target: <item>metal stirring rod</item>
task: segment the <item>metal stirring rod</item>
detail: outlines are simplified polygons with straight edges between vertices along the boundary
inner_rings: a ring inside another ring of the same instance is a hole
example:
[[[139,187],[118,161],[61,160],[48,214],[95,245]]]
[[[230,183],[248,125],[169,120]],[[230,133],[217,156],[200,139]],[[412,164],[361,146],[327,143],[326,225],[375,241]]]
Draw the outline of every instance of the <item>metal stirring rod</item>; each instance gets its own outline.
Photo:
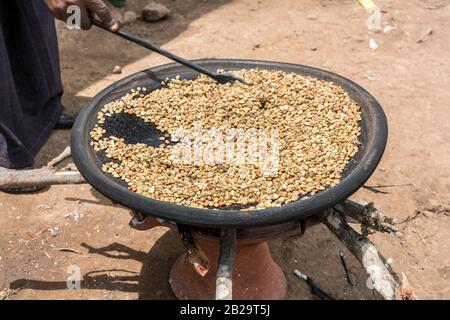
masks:
[[[92,24],[100,28],[109,32],[132,42],[166,57],[187,67],[205,75],[215,80],[219,83],[223,84],[228,83],[233,83],[237,81],[246,85],[250,85],[242,79],[228,73],[219,73],[211,71],[193,62],[176,55],[170,52],[160,48],[133,35],[121,30],[114,32],[104,26],[102,22],[92,17]]]

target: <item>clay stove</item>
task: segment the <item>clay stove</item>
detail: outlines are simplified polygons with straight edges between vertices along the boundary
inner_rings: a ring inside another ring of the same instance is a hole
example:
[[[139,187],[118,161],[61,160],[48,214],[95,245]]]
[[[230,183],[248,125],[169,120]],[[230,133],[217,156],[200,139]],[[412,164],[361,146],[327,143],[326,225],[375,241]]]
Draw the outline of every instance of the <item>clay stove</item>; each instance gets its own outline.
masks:
[[[309,225],[320,222],[324,223],[346,244],[359,260],[370,251],[371,243],[348,226],[346,220],[351,218],[374,230],[383,231],[390,228],[382,215],[366,206],[353,205],[346,199],[361,187],[374,171],[383,153],[387,138],[387,122],[382,108],[370,94],[353,82],[333,73],[305,66],[283,63],[247,60],[198,60],[197,64],[212,70],[223,69],[227,71],[252,68],[273,69],[310,76],[333,82],[344,88],[361,107],[361,146],[359,151],[351,160],[340,183],[314,195],[276,208],[246,211],[226,209],[214,210],[188,207],[149,198],[130,191],[123,182],[102,172],[101,165],[108,159],[91,149],[89,134],[96,122],[96,115],[105,104],[122,96],[137,87],[145,88],[149,91],[156,90],[166,78],[173,78],[179,75],[185,79],[194,79],[199,75],[180,65],[170,64],[148,69],[118,81],[101,92],[80,112],[72,131],[71,144],[72,156],[77,167],[85,179],[98,191],[113,201],[133,210],[135,214],[131,224],[135,229],[146,229],[162,224],[177,228],[187,252],[176,260],[170,273],[170,283],[175,294],[180,299],[283,299],[286,292],[286,278],[270,256],[267,241],[271,239],[302,234]],[[114,123],[121,123],[119,119],[104,129],[131,141],[140,141],[148,144],[157,143],[161,133],[155,130],[127,130],[133,125],[114,127]],[[376,289],[395,288],[396,282],[383,266],[380,274],[375,277]],[[393,289],[381,293],[388,299],[394,297]],[[375,250],[375,255],[372,260],[384,266]]]

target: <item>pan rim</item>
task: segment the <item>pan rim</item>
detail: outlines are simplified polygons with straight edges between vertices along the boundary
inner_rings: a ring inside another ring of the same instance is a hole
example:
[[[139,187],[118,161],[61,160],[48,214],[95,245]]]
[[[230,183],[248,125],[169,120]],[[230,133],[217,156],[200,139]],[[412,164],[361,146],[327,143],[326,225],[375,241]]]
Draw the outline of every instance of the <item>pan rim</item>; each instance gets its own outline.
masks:
[[[307,74],[321,79],[325,76],[334,80],[347,91],[352,90],[362,96],[368,103],[364,106],[372,110],[374,122],[370,125],[376,129],[371,140],[367,145],[369,150],[365,150],[359,164],[342,180],[337,185],[328,188],[307,199],[303,199],[279,207],[247,211],[227,210],[217,210],[189,207],[178,204],[161,201],[143,196],[131,191],[117,183],[101,171],[95,163],[95,156],[89,142],[88,121],[101,100],[120,86],[126,84],[150,73],[156,73],[182,67],[175,63],[166,64],[144,70],[126,77],[105,88],[94,97],[79,114],[74,124],[71,135],[71,146],[73,159],[80,172],[90,185],[106,197],[126,207],[140,212],[145,215],[154,216],[168,221],[202,227],[236,227],[240,228],[270,225],[278,224],[293,220],[299,220],[315,214],[338,203],[352,195],[368,180],[376,168],[384,152],[386,146],[388,133],[387,120],[381,105],[362,87],[350,80],[334,73],[316,68],[297,64],[269,61],[238,59],[204,59],[193,61],[203,66],[228,64],[243,65],[250,67],[269,67],[273,69],[285,67],[300,70]]]

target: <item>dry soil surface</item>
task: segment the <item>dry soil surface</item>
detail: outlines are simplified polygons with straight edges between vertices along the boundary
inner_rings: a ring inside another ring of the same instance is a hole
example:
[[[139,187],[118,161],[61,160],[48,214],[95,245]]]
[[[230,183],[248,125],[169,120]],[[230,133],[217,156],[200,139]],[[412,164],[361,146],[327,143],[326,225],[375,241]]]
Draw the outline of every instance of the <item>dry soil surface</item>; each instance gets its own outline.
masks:
[[[450,0],[376,1],[383,11],[382,22],[392,27],[390,32],[369,33],[366,25],[367,13],[355,0],[287,0],[281,1],[259,0],[214,1],[188,0],[160,0],[173,11],[165,21],[149,24],[140,20],[125,29],[188,58],[245,58],[299,63],[333,71],[351,79],[363,86],[379,100],[388,117],[390,136],[384,159],[367,185],[408,185],[381,189],[389,194],[374,193],[362,188],[351,199],[363,202],[373,201],[382,212],[398,219],[405,219],[417,210],[428,210],[402,226],[403,238],[378,233],[370,237],[385,258],[392,258],[392,270],[399,275],[404,273],[420,299],[450,299],[450,221],[449,217],[450,163],[449,103],[450,99]],[[176,232],[162,227],[141,233],[128,227],[129,211],[114,205],[94,191],[89,185],[55,186],[37,194],[27,195],[0,194],[0,290],[11,299],[174,299],[168,283],[170,266],[183,249]],[[64,100],[68,113],[74,114],[94,95],[106,86],[128,74],[167,62],[162,58],[98,30],[86,32],[68,30],[58,23],[62,71],[65,88]],[[272,241],[270,245],[273,256],[288,277],[288,299],[315,299],[306,284],[293,276],[292,272],[295,267],[313,277],[324,288],[340,299],[373,299],[377,296],[365,286],[367,275],[357,262],[323,225],[308,229],[303,237]],[[68,131],[55,131],[38,157],[36,166],[40,166],[59,153],[68,143]],[[82,278],[81,290],[67,290],[68,267],[79,266]],[[351,288],[347,283],[338,255],[339,249],[343,249],[349,259],[350,269],[357,285]],[[126,10],[140,11],[146,1],[130,1]],[[115,65],[123,66],[123,73],[118,75],[111,73]],[[369,39],[374,37],[379,49],[369,49]],[[67,247],[74,251],[60,251]]]

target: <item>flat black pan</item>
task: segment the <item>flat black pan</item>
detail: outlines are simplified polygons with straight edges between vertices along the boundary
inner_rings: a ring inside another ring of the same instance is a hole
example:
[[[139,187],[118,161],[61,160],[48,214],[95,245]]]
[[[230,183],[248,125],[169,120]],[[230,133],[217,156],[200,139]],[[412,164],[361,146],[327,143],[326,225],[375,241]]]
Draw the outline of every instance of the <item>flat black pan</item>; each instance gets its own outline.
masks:
[[[381,159],[387,140],[387,123],[385,115],[379,103],[364,89],[348,79],[326,71],[306,66],[284,63],[248,60],[200,60],[196,63],[212,70],[222,69],[231,70],[254,68],[271,69],[311,76],[333,82],[343,87],[361,107],[362,115],[362,130],[360,150],[353,158],[348,166],[340,183],[310,197],[276,208],[250,211],[199,209],[161,201],[142,196],[129,190],[122,181],[102,172],[101,167],[102,163],[110,160],[95,152],[90,145],[90,132],[96,123],[96,114],[105,104],[122,96],[137,87],[144,87],[151,91],[161,86],[160,82],[167,78],[173,78],[177,75],[187,79],[197,78],[197,73],[177,64],[169,64],[149,69],[127,77],[111,85],[95,96],[92,100],[79,114],[72,130],[71,143],[72,154],[76,165],[86,180],[97,190],[110,199],[145,215],[150,215],[174,222],[190,225],[215,228],[234,227],[239,228],[277,224],[293,220],[298,220],[317,213],[347,198],[362,186],[372,174]],[[147,124],[143,124],[140,120],[123,116],[111,120],[104,125],[108,132],[124,138],[127,143],[143,142],[152,145],[158,145],[158,138],[162,133]]]

